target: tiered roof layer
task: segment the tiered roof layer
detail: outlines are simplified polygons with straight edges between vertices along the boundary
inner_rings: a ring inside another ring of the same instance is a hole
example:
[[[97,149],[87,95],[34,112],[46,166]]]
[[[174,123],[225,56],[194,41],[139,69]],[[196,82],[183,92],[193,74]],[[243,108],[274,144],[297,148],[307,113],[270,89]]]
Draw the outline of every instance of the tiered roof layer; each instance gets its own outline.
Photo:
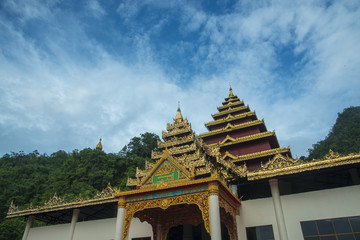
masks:
[[[186,169],[194,174],[194,178],[204,177],[210,175],[210,168],[206,164],[205,159],[200,152],[200,145],[201,145],[191,127],[191,125],[185,117],[185,120],[182,116],[180,108],[178,108],[177,113],[172,124],[167,123],[167,131],[163,131],[162,134],[163,141],[158,141],[158,147],[159,151],[152,151],[152,157],[153,163],[149,162],[146,162],[144,171],[138,168],[136,174],[137,179],[128,178],[127,184],[129,187],[133,187],[140,183],[144,177],[146,177],[156,164],[156,162],[160,160],[165,150],[174,158]]]
[[[264,121],[257,119],[256,113],[250,110],[249,106],[245,106],[243,101],[233,94],[231,87],[230,89],[229,95],[218,109],[218,113],[212,114],[214,120],[207,123],[205,125],[209,131],[201,134],[198,136],[210,147],[219,147],[221,155],[225,160],[230,161],[238,165],[245,163],[250,171],[259,168],[262,162],[265,162],[273,158],[276,154],[280,154],[284,156],[291,157],[290,148],[280,147],[278,141],[274,132],[267,131]]]

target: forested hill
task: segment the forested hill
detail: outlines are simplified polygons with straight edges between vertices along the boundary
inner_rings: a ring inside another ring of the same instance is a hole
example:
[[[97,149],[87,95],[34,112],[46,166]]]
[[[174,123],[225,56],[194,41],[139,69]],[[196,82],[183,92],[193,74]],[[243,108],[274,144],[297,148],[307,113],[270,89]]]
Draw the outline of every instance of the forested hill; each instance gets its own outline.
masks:
[[[313,144],[311,149],[309,149],[309,155],[307,159],[310,160],[315,158],[318,159],[324,157],[328,153],[330,149],[336,152],[343,154],[353,153],[356,152],[360,152],[360,106],[355,107],[351,107],[347,108],[341,113],[339,113],[336,122],[332,128],[328,135],[325,139]]]
[[[0,240],[13,240],[20,239],[25,226],[25,220],[18,218],[16,219],[4,220],[9,206],[12,200],[17,206],[24,207],[31,203],[33,205],[41,205],[52,197],[56,193],[66,200],[72,200],[80,195],[84,198],[92,197],[106,187],[108,183],[122,189],[126,189],[126,181],[128,176],[135,177],[136,166],[143,168],[146,160],[151,161],[151,151],[157,147],[158,136],[152,133],[145,133],[137,137],[132,138],[129,143],[118,153],[105,153],[104,151],[88,148],[81,150],[75,150],[70,153],[63,151],[59,151],[50,155],[40,154],[36,151],[27,155],[23,152],[7,154],[0,158]]]

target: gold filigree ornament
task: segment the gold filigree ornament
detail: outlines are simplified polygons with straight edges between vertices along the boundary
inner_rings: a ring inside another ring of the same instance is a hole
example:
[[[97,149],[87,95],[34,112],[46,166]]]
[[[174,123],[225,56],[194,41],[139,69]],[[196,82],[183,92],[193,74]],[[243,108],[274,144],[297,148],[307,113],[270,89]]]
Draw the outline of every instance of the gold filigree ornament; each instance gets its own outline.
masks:
[[[201,192],[199,193],[194,193],[185,195],[155,199],[134,202],[130,202],[126,203],[125,217],[123,231],[123,239],[125,239],[128,233],[131,221],[135,213],[142,211],[146,209],[159,208],[166,209],[171,206],[185,204],[193,204],[199,207],[202,214],[202,217],[204,222],[205,228],[210,235],[210,225],[209,204],[208,200],[209,196],[209,192]]]
[[[287,156],[284,156],[280,154],[276,154],[273,158],[264,164],[262,162],[261,165],[260,170],[270,170],[282,168],[292,166],[297,165],[304,162],[298,159],[293,159]]]

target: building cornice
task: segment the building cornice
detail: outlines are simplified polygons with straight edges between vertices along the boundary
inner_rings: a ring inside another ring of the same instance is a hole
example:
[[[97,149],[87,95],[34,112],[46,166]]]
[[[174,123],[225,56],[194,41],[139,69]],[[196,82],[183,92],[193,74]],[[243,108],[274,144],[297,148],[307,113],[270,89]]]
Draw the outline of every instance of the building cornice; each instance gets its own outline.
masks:
[[[360,163],[360,153],[354,153],[344,156],[334,152],[330,150],[329,154],[327,154],[324,158],[320,159],[314,159],[310,161],[306,161],[298,159],[293,159],[289,157],[279,154],[265,164],[261,164],[261,167],[257,170],[247,173],[248,180],[256,180],[269,178],[278,176],[294,174],[305,172],[309,171],[318,170],[340,166],[348,165]]]

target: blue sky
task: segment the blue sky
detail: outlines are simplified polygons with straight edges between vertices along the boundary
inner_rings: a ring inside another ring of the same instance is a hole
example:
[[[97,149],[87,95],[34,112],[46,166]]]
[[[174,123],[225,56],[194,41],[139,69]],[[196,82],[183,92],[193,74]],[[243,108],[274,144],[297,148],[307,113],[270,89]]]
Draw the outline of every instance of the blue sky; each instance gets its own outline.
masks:
[[[259,119],[264,118],[268,130],[275,130],[281,146],[290,146],[294,156],[307,155],[307,149],[327,135],[337,116],[346,107],[360,105],[360,73],[360,1],[161,1],[157,0],[129,1],[109,1],[3,0],[0,4],[0,155],[17,151],[48,153],[95,147],[101,136],[105,152],[118,152],[131,138],[147,131],[160,134],[175,115],[179,100],[183,114],[192,124],[193,130],[198,134],[206,131],[204,123],[212,120],[211,116],[227,95],[230,83],[235,93],[257,113]]]

